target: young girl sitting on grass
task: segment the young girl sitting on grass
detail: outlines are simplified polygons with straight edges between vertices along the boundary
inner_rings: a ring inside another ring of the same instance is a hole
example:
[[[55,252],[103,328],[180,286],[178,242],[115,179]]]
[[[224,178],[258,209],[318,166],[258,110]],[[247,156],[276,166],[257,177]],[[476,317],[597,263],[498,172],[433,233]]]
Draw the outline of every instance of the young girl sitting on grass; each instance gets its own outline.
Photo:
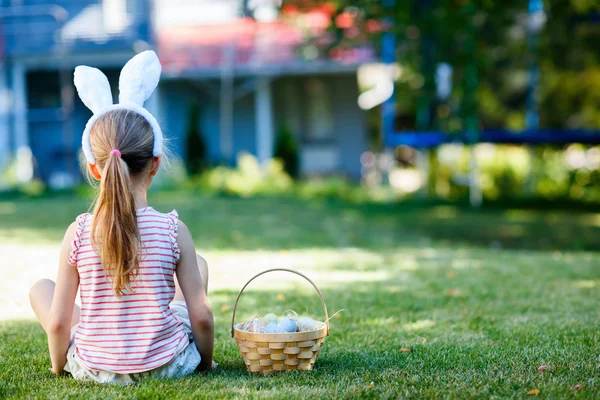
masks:
[[[179,219],[175,210],[165,215],[148,206],[147,191],[160,166],[162,151],[162,132],[154,117],[142,105],[155,89],[160,75],[160,64],[154,52],[148,51],[138,55],[128,62],[121,73],[119,104],[113,105],[108,80],[98,69],[82,66],[75,70],[75,84],[82,100],[94,113],[84,131],[82,143],[91,176],[100,182],[93,214],[83,214],[67,229],[61,249],[57,283],[42,279],[30,289],[30,298],[33,309],[47,335],[53,374],[69,372],[77,379],[90,379],[101,383],[112,382],[131,383],[143,377],[179,377],[212,367],[214,324],[207,298],[208,269],[205,261],[197,255],[189,230]],[[80,289],[81,308],[74,303]]]

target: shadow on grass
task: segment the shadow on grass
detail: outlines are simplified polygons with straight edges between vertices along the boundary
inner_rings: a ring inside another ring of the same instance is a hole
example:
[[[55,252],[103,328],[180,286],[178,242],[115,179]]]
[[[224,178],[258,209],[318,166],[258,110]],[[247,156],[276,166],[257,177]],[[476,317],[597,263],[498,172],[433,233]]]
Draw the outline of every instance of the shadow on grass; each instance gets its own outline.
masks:
[[[408,201],[391,204],[352,203],[338,199],[324,198],[306,200],[290,197],[262,197],[247,199],[202,194],[190,192],[157,192],[151,194],[151,204],[160,211],[168,211],[175,207],[190,229],[199,247],[205,250],[249,250],[264,249],[269,250],[319,248],[341,248],[354,247],[374,249],[415,248],[437,245],[540,250],[595,250],[600,248],[600,215],[590,209],[586,211],[574,209],[562,210],[534,203],[510,204],[505,208],[497,204],[480,210],[474,210],[459,204]],[[88,210],[89,202],[79,197],[67,194],[35,199],[0,200],[0,239],[36,242],[44,241],[59,242],[66,228],[77,215]]]
[[[30,321],[0,322],[0,397],[14,397],[60,396],[66,398],[73,396],[93,397],[98,396],[138,396],[163,397],[176,388],[175,398],[184,398],[195,395],[200,386],[205,396],[243,396],[247,394],[267,394],[271,391],[285,393],[299,388],[308,393],[315,389],[322,396],[328,397],[339,391],[347,393],[358,381],[374,379],[376,372],[370,369],[395,364],[398,360],[381,363],[375,355],[382,349],[376,348],[357,350],[368,343],[347,344],[347,340],[357,340],[356,336],[347,336],[342,326],[356,323],[343,321],[336,318],[332,335],[327,341],[317,363],[317,367],[312,373],[291,373],[267,378],[248,374],[240,354],[229,333],[231,309],[224,309],[223,305],[231,306],[238,292],[231,291],[216,291],[213,306],[215,311],[216,333],[215,360],[220,363],[218,370],[208,375],[197,374],[179,381],[164,381],[148,380],[132,388],[102,387],[93,384],[76,382],[69,377],[54,378],[50,376],[45,334],[36,322]],[[286,299],[277,303],[278,292],[253,291],[246,296],[240,305],[240,315],[245,316],[256,314],[260,310],[271,310],[280,313],[286,308],[301,310],[308,308],[315,317],[322,316],[316,294],[293,290],[286,293]],[[392,334],[393,327],[384,328],[387,337]],[[331,379],[336,377],[342,379],[332,386]],[[370,376],[365,379],[357,374]],[[336,297],[336,291],[328,296]]]
[[[316,396],[320,398],[380,396],[396,397],[400,392],[409,397],[435,397],[444,394],[455,398],[524,395],[534,384],[551,397],[559,397],[573,385],[594,375],[596,366],[597,326],[596,288],[577,287],[569,283],[587,279],[595,282],[599,275],[593,265],[581,265],[569,271],[559,264],[537,262],[498,268],[490,265],[475,273],[471,270],[459,270],[451,277],[443,273],[444,267],[437,264],[423,270],[404,272],[392,271],[387,278],[369,282],[353,281],[323,287],[322,291],[331,313],[342,308],[347,309],[331,321],[331,332],[312,372],[283,374],[266,378],[248,375],[238,350],[229,333],[233,303],[238,291],[218,290],[211,293],[216,325],[215,359],[220,363],[219,369],[213,373],[172,381],[148,380],[129,388],[75,382],[70,377],[52,378],[48,371],[49,364],[45,335],[36,322],[0,322],[0,397],[51,397],[74,398],[139,397],[149,398],[230,397],[276,397],[297,398]],[[316,292],[302,289],[272,290],[250,290],[242,296],[239,310],[240,320],[250,316],[291,309],[320,319],[322,313]],[[552,379],[545,379],[535,368],[549,363],[553,366]],[[599,390],[595,387],[589,387],[588,395]]]

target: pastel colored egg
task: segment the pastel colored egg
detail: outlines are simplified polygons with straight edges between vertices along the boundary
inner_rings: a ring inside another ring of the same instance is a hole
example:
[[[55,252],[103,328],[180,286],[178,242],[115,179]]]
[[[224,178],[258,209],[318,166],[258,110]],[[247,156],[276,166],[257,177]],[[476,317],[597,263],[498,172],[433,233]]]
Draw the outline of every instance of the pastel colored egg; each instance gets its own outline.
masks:
[[[280,333],[287,333],[296,332],[296,328],[297,328],[295,320],[288,318],[284,318],[279,321],[279,322],[277,326],[277,332]]]
[[[303,317],[299,318],[297,323],[299,331],[311,331],[316,329],[317,327],[317,322],[311,318],[307,317]]]
[[[264,316],[263,319],[267,324],[274,323],[272,322],[277,323],[278,321],[278,316],[272,313],[269,313]]]
[[[275,322],[269,322],[265,329],[265,333],[276,333],[277,331],[278,324]]]

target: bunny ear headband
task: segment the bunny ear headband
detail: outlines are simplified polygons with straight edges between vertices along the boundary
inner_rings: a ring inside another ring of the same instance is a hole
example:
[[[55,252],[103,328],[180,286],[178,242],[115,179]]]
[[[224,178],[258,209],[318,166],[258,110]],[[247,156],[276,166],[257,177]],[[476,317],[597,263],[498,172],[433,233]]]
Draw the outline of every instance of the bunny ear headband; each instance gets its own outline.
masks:
[[[151,113],[142,106],[154,91],[158,84],[161,72],[161,65],[155,51],[145,51],[135,56],[125,64],[121,72],[119,80],[119,104],[113,104],[112,96],[108,80],[104,74],[98,69],[86,66],[77,66],[74,73],[74,83],[81,100],[94,113],[85,126],[82,139],[82,148],[88,163],[95,164],[95,159],[91,151],[90,132],[93,125],[101,116],[110,111],[120,109],[130,110],[139,114],[147,120],[154,132],[154,142],[153,153],[155,157],[162,155],[163,137],[159,124]]]

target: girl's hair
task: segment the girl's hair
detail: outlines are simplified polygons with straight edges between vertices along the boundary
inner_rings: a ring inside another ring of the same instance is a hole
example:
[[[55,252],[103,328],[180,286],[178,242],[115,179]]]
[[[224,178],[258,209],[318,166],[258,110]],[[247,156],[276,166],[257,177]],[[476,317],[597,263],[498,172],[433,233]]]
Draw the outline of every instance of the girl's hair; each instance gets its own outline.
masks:
[[[152,128],[144,117],[132,111],[118,109],[106,113],[95,122],[90,132],[91,149],[101,176],[98,195],[95,202],[91,241],[102,262],[105,275],[111,281],[114,292],[119,296],[130,287],[131,279],[138,273],[141,241],[137,223],[135,200],[131,189],[130,177],[135,176],[149,168],[153,155],[154,136]],[[116,149],[120,151],[120,156],[115,152],[111,152]]]

